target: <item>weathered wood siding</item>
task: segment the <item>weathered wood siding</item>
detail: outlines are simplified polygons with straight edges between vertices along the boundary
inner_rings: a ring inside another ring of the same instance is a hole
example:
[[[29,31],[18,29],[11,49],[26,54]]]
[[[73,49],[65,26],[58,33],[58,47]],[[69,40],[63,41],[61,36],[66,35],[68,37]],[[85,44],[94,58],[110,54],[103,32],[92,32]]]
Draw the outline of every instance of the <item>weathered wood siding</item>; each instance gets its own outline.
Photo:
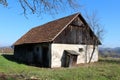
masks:
[[[65,43],[70,44],[80,44],[82,40],[81,33],[81,29],[78,27],[69,25],[55,40],[54,39],[54,43],[60,43],[67,44]]]
[[[44,43],[46,44],[43,43],[41,44],[27,44],[15,46],[14,51],[14,55],[17,61],[28,64],[33,64],[37,66],[46,67],[50,67],[51,65],[51,57],[50,50],[51,52],[50,48],[51,48],[49,43]],[[42,48],[46,48],[47,46],[47,51],[44,49]]]
[[[87,26],[82,24],[81,20],[79,18],[75,19],[69,26],[68,24],[68,27],[63,30],[55,39],[53,42],[55,43],[68,44],[86,44],[90,45],[94,44],[93,38],[94,34],[91,29]]]
[[[15,46],[14,51],[14,55],[17,61],[29,64],[29,63],[33,63],[33,53],[34,55],[33,51],[34,47],[33,49],[33,45],[17,45],[19,46]]]

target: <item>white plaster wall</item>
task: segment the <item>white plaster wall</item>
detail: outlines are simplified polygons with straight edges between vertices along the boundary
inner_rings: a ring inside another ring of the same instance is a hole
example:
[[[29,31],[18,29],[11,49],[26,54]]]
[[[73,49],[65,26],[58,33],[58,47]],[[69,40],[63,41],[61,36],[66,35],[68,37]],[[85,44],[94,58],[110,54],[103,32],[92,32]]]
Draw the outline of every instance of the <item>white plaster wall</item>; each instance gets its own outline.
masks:
[[[98,47],[97,45],[93,54],[93,56],[91,62],[95,62],[98,61]],[[89,62],[90,57],[93,51],[93,47],[94,46],[90,45],[89,44],[88,48],[87,52],[88,50],[87,55],[88,53],[87,58],[88,58],[87,62]]]
[[[82,63],[88,63],[90,59],[91,55],[93,51],[93,45],[83,45],[83,52],[80,52],[80,56],[79,54],[77,61],[77,64]],[[98,47],[97,45],[93,54],[93,56],[91,62],[97,62],[98,60]]]
[[[92,48],[93,50],[92,46],[88,45],[90,46],[83,45],[69,44],[58,44],[54,43],[52,44],[51,45],[51,57],[52,55],[51,60],[51,67],[61,67],[61,60],[64,50],[73,50],[79,53],[79,55],[77,59],[77,64],[82,63],[86,63],[90,60],[89,59],[92,52]],[[97,47],[96,45],[96,49],[91,62],[98,61],[98,52]],[[81,52],[79,52],[79,48],[83,48],[83,51]],[[87,52],[86,50],[87,48]]]

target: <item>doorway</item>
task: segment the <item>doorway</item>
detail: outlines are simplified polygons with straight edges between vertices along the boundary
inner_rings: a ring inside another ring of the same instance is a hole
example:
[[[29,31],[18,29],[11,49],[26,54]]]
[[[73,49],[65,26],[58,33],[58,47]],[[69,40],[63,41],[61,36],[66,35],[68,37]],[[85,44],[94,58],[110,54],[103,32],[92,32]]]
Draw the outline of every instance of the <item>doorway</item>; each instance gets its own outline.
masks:
[[[77,62],[78,53],[74,52],[76,51],[68,50],[70,51],[66,50],[64,54],[65,58],[64,56],[64,67],[68,67],[75,66]]]

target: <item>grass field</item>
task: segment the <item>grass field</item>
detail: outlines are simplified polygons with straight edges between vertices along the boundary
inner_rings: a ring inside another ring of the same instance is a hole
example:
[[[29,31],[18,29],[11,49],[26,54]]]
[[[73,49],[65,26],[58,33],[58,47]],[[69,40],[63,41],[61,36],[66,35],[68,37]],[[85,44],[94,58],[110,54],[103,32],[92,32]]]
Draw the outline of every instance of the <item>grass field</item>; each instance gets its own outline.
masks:
[[[5,58],[7,57],[1,56],[0,57],[0,80],[21,80],[30,79],[35,78],[32,80],[35,80],[36,77],[38,80],[120,80],[120,59],[107,58],[105,59],[106,58],[101,58],[98,63],[85,64],[79,65],[75,67],[71,68],[59,68],[55,69],[45,68],[41,68],[30,66],[28,66],[24,64],[19,64],[15,62],[11,61],[7,59]]]

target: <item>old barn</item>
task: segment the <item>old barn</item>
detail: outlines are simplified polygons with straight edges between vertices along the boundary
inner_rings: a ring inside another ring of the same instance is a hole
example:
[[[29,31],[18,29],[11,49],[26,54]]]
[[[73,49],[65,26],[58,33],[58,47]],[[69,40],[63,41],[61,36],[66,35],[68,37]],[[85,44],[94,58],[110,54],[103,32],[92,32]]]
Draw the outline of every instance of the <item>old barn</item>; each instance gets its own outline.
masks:
[[[91,62],[95,62],[98,61],[98,46],[100,43],[100,42],[88,25],[87,23],[81,15],[80,13],[77,13],[75,14],[49,22],[43,25],[33,28],[24,35],[18,40],[14,43],[14,55],[16,59],[22,62],[24,62],[28,64],[36,64],[42,67],[48,67],[52,68],[57,67],[69,67],[73,66],[77,64],[84,63],[88,63],[89,60],[93,51],[93,45],[96,40],[97,42],[95,45],[96,48],[95,49]]]

